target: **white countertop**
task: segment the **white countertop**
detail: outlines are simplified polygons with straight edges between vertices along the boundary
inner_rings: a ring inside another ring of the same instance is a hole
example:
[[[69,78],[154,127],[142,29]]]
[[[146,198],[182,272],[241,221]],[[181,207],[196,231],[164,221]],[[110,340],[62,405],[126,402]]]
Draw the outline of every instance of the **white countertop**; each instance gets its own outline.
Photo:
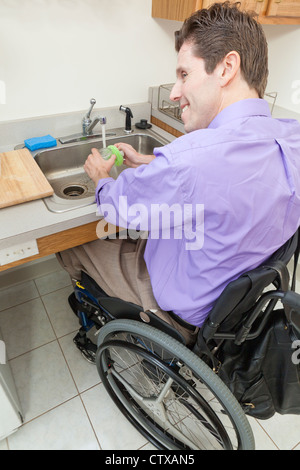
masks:
[[[1,227],[0,236],[0,250],[12,246],[25,242],[37,239],[41,237],[99,220],[99,216],[96,215],[96,203],[88,206],[62,213],[58,213],[50,212],[46,206],[43,200],[38,200],[29,202],[6,208],[0,209],[0,223]]]

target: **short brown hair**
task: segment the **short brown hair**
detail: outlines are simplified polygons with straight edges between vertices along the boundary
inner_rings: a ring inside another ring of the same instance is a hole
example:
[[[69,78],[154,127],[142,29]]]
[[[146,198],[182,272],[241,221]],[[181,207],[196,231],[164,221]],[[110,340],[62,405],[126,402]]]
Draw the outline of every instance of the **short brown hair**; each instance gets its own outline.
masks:
[[[206,73],[211,74],[227,53],[234,50],[240,55],[241,63],[241,73],[250,88],[254,88],[257,92],[260,98],[263,98],[267,84],[268,72],[268,47],[264,32],[261,26],[255,19],[256,12],[245,12],[241,11],[239,2],[233,4],[228,2],[216,3],[207,9],[202,9],[193,14],[190,18],[186,19],[180,31],[175,32],[176,44],[176,50],[179,51],[184,42],[191,42],[194,46],[194,56],[204,58]]]

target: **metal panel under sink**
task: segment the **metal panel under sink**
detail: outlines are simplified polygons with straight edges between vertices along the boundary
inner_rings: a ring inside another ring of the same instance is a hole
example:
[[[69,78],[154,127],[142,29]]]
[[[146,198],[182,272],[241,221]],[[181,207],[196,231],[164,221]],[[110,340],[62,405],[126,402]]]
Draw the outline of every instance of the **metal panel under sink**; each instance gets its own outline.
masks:
[[[80,208],[95,203],[95,187],[93,181],[89,179],[83,168],[84,163],[92,148],[99,148],[103,147],[103,139],[94,139],[78,143],[66,144],[53,148],[40,150],[32,152],[36,161],[54,190],[54,195],[43,200],[50,211],[60,213]],[[129,144],[138,152],[146,155],[153,153],[153,149],[167,144],[166,140],[151,130],[126,135],[119,129],[114,129],[116,133],[115,137],[106,138],[106,146],[121,142]],[[119,174],[127,168],[124,164],[119,167],[114,166],[110,174],[113,178],[117,178]]]

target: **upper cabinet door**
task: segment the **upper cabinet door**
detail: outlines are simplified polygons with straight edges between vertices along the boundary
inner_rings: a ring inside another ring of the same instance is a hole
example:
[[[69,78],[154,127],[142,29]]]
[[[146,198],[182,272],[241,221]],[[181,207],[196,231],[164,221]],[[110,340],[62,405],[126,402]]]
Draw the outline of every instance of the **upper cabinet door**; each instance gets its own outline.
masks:
[[[240,0],[243,9],[256,12],[258,21],[265,24],[300,24],[300,0]],[[207,8],[214,3],[217,2],[221,3],[224,0],[152,0],[152,16],[167,19],[183,21],[200,8]],[[229,0],[234,2],[236,0]]]
[[[253,11],[257,13],[257,14],[261,14],[266,10],[267,6],[268,0],[240,0],[241,5],[242,9],[249,11]],[[222,0],[203,0],[202,5],[203,8],[207,8],[214,3],[221,3],[224,1]]]
[[[152,16],[155,17],[168,19],[172,20],[183,21],[190,16],[194,12],[202,7],[202,0],[152,0]]]
[[[300,0],[269,0],[268,4],[268,8],[266,14],[268,16],[283,17],[292,18],[296,17],[300,17]]]

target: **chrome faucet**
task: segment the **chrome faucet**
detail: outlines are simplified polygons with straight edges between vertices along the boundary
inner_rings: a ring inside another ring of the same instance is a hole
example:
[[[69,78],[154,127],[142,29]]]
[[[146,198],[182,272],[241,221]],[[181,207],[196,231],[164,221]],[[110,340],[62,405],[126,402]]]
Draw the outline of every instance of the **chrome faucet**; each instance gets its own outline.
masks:
[[[89,139],[103,137],[102,133],[93,134],[92,131],[99,121],[101,125],[105,125],[107,121],[106,117],[98,116],[93,121],[90,117],[93,108],[96,103],[96,101],[93,97],[90,101],[90,107],[88,111],[82,120],[82,133],[69,135],[64,137],[59,138],[59,141],[63,144],[71,143]],[[117,134],[114,132],[106,132],[106,136],[111,136]]]
[[[102,116],[97,117],[92,121],[90,117],[90,115],[95,104],[96,104],[96,100],[92,98],[90,101],[91,106],[90,107],[87,113],[84,117],[82,121],[82,125],[83,135],[90,135],[93,129],[98,122],[102,123],[100,124],[102,125],[106,124],[106,117],[102,117]]]

